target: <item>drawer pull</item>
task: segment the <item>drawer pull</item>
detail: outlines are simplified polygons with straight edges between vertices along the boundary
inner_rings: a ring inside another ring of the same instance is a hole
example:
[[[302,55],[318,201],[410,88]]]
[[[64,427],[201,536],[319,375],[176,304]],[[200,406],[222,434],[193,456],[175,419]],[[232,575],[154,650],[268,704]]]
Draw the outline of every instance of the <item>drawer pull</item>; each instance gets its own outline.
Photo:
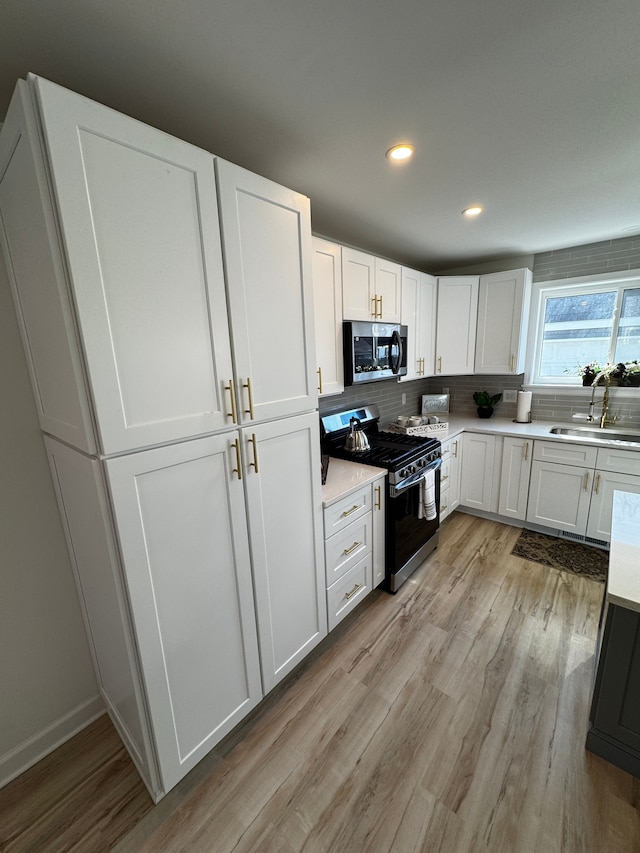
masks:
[[[441,478],[441,483],[443,483],[447,481],[449,479],[449,475],[442,475]]]
[[[343,511],[342,516],[343,517],[349,516],[351,514],[361,508],[362,508],[363,505],[354,505],[351,509]]]
[[[448,508],[449,507],[445,504],[440,506],[440,512],[441,514],[445,512]]]
[[[346,549],[344,549],[343,554],[345,555],[349,555],[363,544],[363,542],[359,542],[357,541],[353,543],[353,544],[350,548]]]
[[[352,590],[349,592],[345,593],[345,599],[349,600],[352,597],[364,586],[360,583],[356,583]]]

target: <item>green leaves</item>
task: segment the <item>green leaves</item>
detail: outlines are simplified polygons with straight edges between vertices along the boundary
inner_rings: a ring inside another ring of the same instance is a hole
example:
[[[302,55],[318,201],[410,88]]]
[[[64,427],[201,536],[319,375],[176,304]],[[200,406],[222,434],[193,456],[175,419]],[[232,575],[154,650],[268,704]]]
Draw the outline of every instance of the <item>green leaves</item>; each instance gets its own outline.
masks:
[[[474,392],[473,399],[477,406],[485,408],[491,408],[502,399],[502,393],[491,395],[485,391],[481,392]]]

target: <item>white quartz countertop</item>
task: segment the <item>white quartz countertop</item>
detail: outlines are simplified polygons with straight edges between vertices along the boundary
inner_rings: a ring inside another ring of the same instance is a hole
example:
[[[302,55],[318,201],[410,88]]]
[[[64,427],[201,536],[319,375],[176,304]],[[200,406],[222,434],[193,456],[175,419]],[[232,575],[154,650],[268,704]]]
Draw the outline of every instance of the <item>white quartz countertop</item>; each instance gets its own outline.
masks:
[[[622,491],[614,491],[613,503],[612,526],[610,549],[609,570],[607,586],[607,599],[612,603],[635,611],[640,612],[640,495]]]
[[[323,507],[328,507],[337,500],[362,487],[375,481],[378,477],[387,475],[385,469],[331,457],[328,468],[326,482],[322,487],[322,497]]]
[[[440,439],[445,440],[464,431],[471,431],[477,433],[540,439],[577,443],[599,447],[604,446],[611,446],[640,452],[640,448],[611,439],[606,441],[606,429],[601,431],[602,438],[593,439],[582,435],[574,437],[558,436],[550,433],[550,429],[554,426],[562,426],[572,428],[591,428],[584,420],[567,423],[559,421],[546,422],[540,421],[529,423],[517,423],[510,419],[495,417],[488,419],[470,416],[466,417],[441,415],[441,419],[449,423],[448,435]]]

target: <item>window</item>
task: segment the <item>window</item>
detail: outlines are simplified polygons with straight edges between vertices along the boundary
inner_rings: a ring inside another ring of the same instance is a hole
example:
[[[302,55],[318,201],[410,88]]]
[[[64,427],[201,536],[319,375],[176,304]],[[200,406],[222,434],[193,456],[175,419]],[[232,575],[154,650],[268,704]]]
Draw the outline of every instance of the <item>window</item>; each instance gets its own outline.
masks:
[[[596,280],[593,276],[588,279],[535,284],[533,311],[535,325],[530,382],[535,385],[581,385],[580,367],[589,363],[604,364],[640,360],[640,270]]]

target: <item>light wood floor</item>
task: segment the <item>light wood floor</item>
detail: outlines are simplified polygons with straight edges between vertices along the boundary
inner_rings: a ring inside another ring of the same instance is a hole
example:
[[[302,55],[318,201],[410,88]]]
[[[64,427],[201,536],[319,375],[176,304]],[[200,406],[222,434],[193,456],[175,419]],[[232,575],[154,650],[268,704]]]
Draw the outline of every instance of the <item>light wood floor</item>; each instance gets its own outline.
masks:
[[[192,853],[394,852],[466,853],[630,853],[640,851],[640,782],[584,750],[602,585],[510,556],[518,529],[456,513],[442,527],[441,546],[395,597],[376,591],[260,710],[157,806],[153,806],[105,717],[0,792],[0,851],[188,851]]]

